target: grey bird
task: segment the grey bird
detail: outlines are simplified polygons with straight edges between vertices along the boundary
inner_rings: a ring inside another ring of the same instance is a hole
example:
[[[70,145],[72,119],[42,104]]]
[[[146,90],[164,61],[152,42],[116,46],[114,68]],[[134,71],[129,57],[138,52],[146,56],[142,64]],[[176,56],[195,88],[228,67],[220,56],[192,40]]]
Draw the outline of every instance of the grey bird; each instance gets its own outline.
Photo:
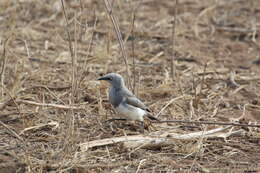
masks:
[[[144,122],[144,116],[145,116],[152,120],[156,120],[159,121],[158,119],[152,116],[149,110],[142,101],[141,101],[130,91],[126,88],[123,77],[120,75],[116,73],[109,73],[102,77],[97,80],[103,80],[109,82],[111,85],[109,92],[109,101],[118,113],[124,115],[125,118],[131,120],[136,120],[141,122],[142,124],[143,129],[142,130],[144,129],[144,125],[143,120]]]

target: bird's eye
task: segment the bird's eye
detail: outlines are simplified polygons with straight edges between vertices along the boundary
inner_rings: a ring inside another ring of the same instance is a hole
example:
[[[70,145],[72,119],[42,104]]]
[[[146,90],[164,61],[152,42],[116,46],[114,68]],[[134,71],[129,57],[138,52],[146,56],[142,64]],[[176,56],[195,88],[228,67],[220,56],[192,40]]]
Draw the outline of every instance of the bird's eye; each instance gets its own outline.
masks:
[[[112,80],[111,76],[110,78],[109,76],[108,80]]]

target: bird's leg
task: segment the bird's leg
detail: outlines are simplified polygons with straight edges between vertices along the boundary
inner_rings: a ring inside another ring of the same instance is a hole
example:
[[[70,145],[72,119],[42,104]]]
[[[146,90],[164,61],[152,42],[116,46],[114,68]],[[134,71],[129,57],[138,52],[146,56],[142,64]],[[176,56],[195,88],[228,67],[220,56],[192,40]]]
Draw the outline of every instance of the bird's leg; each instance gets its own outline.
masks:
[[[143,121],[140,121],[141,127],[141,133],[144,133],[145,125]]]

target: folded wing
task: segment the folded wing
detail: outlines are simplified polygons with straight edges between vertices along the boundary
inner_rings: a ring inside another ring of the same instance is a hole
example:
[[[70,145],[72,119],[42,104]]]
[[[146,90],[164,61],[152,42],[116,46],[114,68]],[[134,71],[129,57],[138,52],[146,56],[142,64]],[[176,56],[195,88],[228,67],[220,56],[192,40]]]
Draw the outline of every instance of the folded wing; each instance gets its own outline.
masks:
[[[125,99],[126,103],[135,107],[141,108],[142,109],[148,111],[148,109],[143,102],[142,102],[137,98],[133,96],[131,97],[125,97]]]

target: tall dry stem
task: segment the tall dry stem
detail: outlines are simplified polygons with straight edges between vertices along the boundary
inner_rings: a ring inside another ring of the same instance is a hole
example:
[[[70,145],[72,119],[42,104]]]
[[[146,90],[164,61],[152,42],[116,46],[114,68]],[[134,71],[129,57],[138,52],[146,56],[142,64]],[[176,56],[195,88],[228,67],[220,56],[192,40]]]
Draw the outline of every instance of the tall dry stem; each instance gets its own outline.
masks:
[[[126,80],[128,87],[129,85],[131,89],[132,88],[131,86],[130,77],[130,73],[128,64],[128,60],[127,55],[125,49],[124,43],[123,41],[121,32],[119,26],[118,21],[115,16],[113,12],[111,4],[109,0],[104,0],[105,6],[109,17],[113,25],[114,29],[115,32],[119,43],[122,55],[126,68],[127,76],[127,82]]]

